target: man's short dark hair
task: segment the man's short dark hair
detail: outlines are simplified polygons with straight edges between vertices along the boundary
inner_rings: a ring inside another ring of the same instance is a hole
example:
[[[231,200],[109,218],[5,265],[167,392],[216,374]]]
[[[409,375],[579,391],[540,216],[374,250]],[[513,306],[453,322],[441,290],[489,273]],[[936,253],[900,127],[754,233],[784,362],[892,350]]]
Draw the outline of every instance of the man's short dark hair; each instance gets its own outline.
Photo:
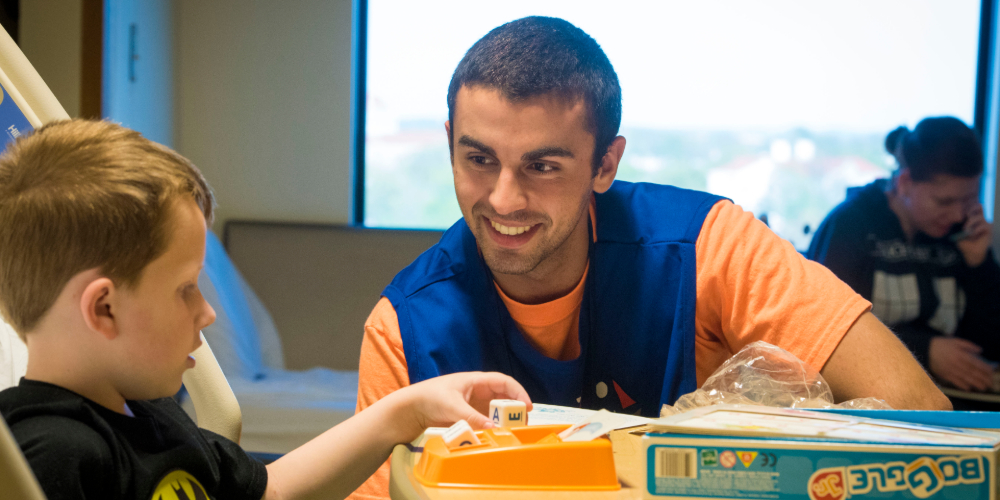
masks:
[[[532,16],[513,21],[493,29],[470,48],[455,70],[448,91],[449,118],[454,131],[454,112],[456,96],[462,86],[482,86],[498,90],[508,100],[515,102],[553,93],[560,94],[568,99],[583,98],[589,110],[587,126],[596,138],[593,164],[595,174],[604,155],[618,134],[621,118],[621,92],[617,76],[608,58],[595,40],[580,29],[568,22],[557,18]]]

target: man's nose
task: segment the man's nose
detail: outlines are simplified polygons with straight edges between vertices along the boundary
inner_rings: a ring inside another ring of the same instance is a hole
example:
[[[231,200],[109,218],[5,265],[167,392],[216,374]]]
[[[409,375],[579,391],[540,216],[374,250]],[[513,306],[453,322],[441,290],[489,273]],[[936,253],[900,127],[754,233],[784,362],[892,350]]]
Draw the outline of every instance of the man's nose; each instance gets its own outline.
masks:
[[[515,212],[526,208],[527,204],[526,197],[516,170],[509,168],[502,168],[499,173],[493,190],[489,197],[489,201],[494,211],[501,215]]]

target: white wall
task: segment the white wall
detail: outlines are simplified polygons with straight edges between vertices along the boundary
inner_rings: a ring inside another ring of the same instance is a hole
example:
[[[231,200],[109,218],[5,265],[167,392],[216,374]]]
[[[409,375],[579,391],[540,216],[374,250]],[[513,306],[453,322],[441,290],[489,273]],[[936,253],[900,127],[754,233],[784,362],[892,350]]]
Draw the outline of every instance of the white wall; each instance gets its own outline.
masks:
[[[82,0],[32,0],[20,2],[19,43],[22,51],[35,68],[67,112],[72,117],[79,116],[81,91],[82,17]]]
[[[176,0],[175,61],[176,86],[175,148],[199,166],[215,189],[219,205],[216,229],[228,218],[335,223],[349,222],[351,202],[350,178],[351,34],[352,1],[348,0],[300,0],[285,2],[248,2],[244,0]]]
[[[173,147],[174,120],[173,33],[173,0],[106,0],[108,15],[104,22],[104,39],[106,45],[103,64],[102,115],[143,133],[148,139]],[[130,73],[130,59],[134,56],[132,68]],[[134,39],[131,32],[134,26]]]

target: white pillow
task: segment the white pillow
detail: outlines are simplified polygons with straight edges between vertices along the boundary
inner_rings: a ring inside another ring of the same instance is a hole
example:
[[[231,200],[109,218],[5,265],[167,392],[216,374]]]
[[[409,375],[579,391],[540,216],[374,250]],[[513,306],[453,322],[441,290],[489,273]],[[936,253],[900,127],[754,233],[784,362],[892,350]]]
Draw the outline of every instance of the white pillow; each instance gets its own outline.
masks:
[[[199,282],[203,295],[216,311],[217,318],[215,323],[202,329],[227,378],[258,379],[264,377],[265,367],[279,369],[284,367],[280,339],[269,313],[235,267],[216,236],[210,231],[207,236],[205,266]]]

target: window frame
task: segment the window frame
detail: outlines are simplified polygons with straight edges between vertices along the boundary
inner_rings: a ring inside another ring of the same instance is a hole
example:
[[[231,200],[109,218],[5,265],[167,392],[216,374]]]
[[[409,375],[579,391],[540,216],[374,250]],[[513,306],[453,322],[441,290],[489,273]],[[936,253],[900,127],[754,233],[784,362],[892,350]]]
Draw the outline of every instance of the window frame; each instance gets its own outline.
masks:
[[[1000,115],[997,102],[1000,98],[994,90],[1000,83],[1000,64],[997,52],[998,44],[998,0],[981,0],[973,126],[983,140],[984,161],[981,196],[988,220],[992,221],[995,207],[996,173],[997,155],[1000,130]],[[366,99],[367,63],[368,0],[353,0],[352,39],[352,73],[353,77],[351,118],[352,172],[352,201],[351,226],[364,228],[365,196]]]

